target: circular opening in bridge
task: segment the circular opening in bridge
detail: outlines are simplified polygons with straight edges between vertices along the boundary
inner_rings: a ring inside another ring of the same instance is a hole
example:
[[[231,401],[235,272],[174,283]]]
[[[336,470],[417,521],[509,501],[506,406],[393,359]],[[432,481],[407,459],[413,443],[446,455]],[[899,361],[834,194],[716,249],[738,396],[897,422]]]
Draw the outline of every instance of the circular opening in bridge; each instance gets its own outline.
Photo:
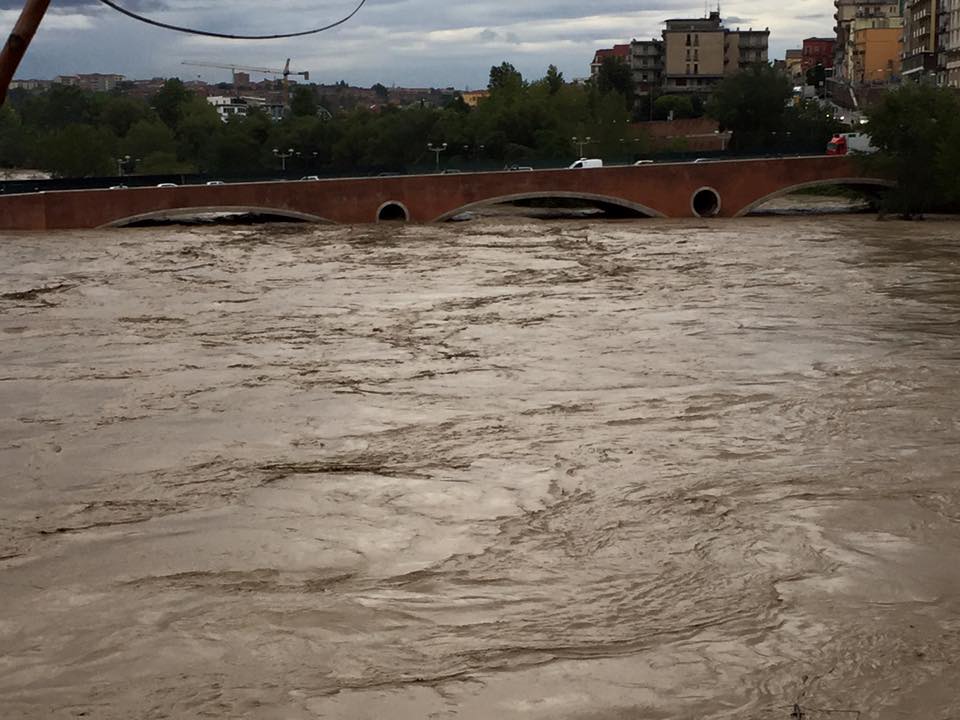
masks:
[[[718,215],[721,207],[721,200],[719,195],[716,190],[708,187],[704,187],[696,191],[693,195],[691,201],[692,210],[697,217],[714,217]]]
[[[387,202],[380,207],[377,214],[377,222],[405,222],[409,220],[409,214],[406,208],[402,203],[394,202]]]

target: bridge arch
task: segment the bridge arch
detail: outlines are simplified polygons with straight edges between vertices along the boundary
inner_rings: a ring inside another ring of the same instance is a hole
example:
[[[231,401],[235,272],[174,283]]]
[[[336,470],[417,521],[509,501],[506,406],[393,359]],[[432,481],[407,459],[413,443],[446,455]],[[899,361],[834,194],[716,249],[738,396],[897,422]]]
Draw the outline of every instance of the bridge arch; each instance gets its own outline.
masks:
[[[722,207],[722,196],[715,188],[707,186],[703,186],[693,192],[690,199],[690,207],[692,212],[695,217],[706,218],[710,218],[718,216]]]
[[[482,207],[499,204],[525,200],[544,199],[564,199],[581,200],[620,207],[651,217],[660,218],[667,217],[664,213],[645,205],[618,197],[580,192],[558,191],[537,191],[496,196],[472,202],[453,209],[433,219],[432,222],[443,222],[465,212]]]
[[[390,200],[381,204],[377,211],[375,218],[376,222],[409,222],[410,218],[410,213],[408,208],[403,202]]]
[[[771,200],[808,188],[833,186],[840,185],[852,187],[891,188],[896,186],[895,181],[877,178],[861,178],[849,177],[842,178],[825,179],[801,183],[785,187],[764,196],[752,202],[738,211],[733,217],[741,217],[748,214],[760,206]]]
[[[252,206],[203,206],[197,207],[167,208],[134,215],[114,220],[100,226],[104,228],[118,228],[130,226],[136,223],[155,220],[160,221],[168,220],[173,221],[183,218],[204,214],[237,213],[268,216],[291,219],[309,223],[330,224],[334,222],[325,218],[307,213],[287,209]]]

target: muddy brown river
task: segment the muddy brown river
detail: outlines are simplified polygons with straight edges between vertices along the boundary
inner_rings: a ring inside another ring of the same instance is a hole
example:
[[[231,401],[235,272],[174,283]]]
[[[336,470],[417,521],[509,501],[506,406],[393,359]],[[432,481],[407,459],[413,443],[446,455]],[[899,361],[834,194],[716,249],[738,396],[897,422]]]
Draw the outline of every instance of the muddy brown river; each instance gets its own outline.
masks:
[[[806,719],[957,720],[960,706],[960,221],[880,222],[864,215],[704,221],[483,220],[450,226],[398,227],[223,226],[3,235],[0,244],[0,713],[2,720],[213,718],[267,719],[789,720],[798,704]]]

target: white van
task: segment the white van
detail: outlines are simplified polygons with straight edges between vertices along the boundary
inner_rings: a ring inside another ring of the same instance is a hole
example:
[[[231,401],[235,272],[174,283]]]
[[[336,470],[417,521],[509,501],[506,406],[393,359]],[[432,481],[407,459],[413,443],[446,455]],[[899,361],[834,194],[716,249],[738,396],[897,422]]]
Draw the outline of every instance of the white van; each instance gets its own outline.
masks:
[[[603,163],[602,159],[594,159],[582,158],[570,165],[568,169],[595,168],[603,167]]]

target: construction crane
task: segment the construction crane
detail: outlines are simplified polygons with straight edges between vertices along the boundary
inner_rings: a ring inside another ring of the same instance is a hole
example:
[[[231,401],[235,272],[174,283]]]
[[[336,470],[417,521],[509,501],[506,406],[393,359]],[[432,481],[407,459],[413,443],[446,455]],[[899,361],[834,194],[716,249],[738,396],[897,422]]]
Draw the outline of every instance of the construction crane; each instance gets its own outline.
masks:
[[[283,69],[275,69],[240,65],[185,61],[181,63],[185,65],[212,68],[227,69],[232,70],[234,88],[237,89],[237,82],[236,77],[238,72],[254,72],[267,75],[279,75],[283,77],[283,102],[285,107],[289,107],[289,75],[301,76],[305,81],[309,81],[309,71],[290,71],[291,60],[288,58]]]

